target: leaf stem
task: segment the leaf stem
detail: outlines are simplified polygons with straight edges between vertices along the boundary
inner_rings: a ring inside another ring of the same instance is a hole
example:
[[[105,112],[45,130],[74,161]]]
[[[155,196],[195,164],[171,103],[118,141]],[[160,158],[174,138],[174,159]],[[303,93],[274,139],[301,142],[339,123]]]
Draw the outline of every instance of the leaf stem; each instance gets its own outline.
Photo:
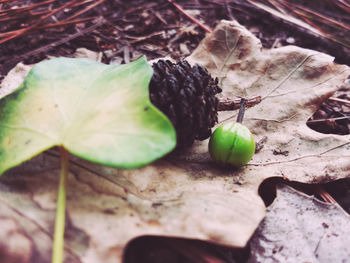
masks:
[[[245,98],[241,98],[241,103],[237,118],[236,122],[238,123],[242,123],[244,117],[245,109],[247,101]]]
[[[65,217],[66,209],[66,189],[67,185],[68,167],[68,152],[64,147],[60,146],[61,160],[61,168],[59,186],[58,193],[55,224],[54,237],[53,246],[52,259],[52,263],[63,263],[64,241]]]

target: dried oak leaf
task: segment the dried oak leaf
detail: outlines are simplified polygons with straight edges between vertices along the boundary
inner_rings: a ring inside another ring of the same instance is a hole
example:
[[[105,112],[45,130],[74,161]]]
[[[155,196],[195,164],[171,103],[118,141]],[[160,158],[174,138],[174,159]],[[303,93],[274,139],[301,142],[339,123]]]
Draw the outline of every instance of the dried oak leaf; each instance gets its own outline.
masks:
[[[130,240],[143,235],[173,236],[205,240],[231,246],[244,247],[265,215],[265,206],[258,194],[258,186],[268,177],[279,176],[308,183],[326,181],[349,176],[350,160],[349,156],[350,136],[325,135],[313,131],[306,126],[306,121],[323,101],[339,87],[350,72],[349,66],[334,65],[330,56],[313,51],[291,46],[272,50],[261,50],[261,43],[244,28],[236,23],[222,21],[214,32],[206,37],[190,58],[191,62],[205,65],[213,75],[218,76],[224,90],[223,96],[262,96],[262,103],[247,110],[244,123],[251,129],[257,140],[267,135],[267,141],[263,149],[255,155],[251,163],[238,169],[218,166],[211,161],[207,149],[208,141],[198,142],[186,152],[174,154],[145,167],[132,170],[120,170],[94,164],[72,157],[68,182],[68,192],[67,211],[69,219],[66,242],[66,262],[97,262],[121,262],[123,250]],[[9,172],[0,178],[0,202],[7,207],[7,211],[21,211],[15,218],[23,223],[22,231],[34,237],[39,233],[48,239],[52,238],[57,181],[59,172],[57,154],[50,151]],[[42,255],[43,262],[49,262],[50,258],[44,252],[51,249],[51,244],[43,239],[34,238],[34,255]],[[31,234],[24,225],[27,220],[38,226],[37,234]],[[221,121],[235,114],[234,111],[220,114]],[[12,216],[6,211],[5,216]]]
[[[251,256],[248,263],[261,262],[271,263],[274,262],[322,262],[326,263],[331,262],[347,262],[350,257],[350,217],[339,205],[333,204],[328,204],[317,200],[316,198],[308,196],[284,185],[277,188],[277,197],[274,202],[268,209],[266,217],[260,225],[253,237],[250,243]]]
[[[317,183],[347,177],[350,166],[349,154],[350,144],[350,136],[343,136],[324,134],[314,131],[307,127],[306,122],[324,100],[333,94],[343,83],[350,72],[350,68],[345,65],[337,65],[333,63],[333,57],[315,51],[292,46],[266,50],[261,50],[261,43],[251,33],[236,22],[222,21],[211,35],[204,39],[189,59],[193,63],[199,63],[207,67],[211,74],[219,78],[223,89],[222,96],[261,96],[262,102],[246,111],[244,124],[250,128],[257,141],[267,135],[267,141],[263,148],[240,174],[249,180],[251,174],[255,174],[255,180],[259,180],[263,177],[281,176],[291,180],[295,180],[308,183]],[[231,113],[225,113],[220,116],[221,121],[236,117]]]

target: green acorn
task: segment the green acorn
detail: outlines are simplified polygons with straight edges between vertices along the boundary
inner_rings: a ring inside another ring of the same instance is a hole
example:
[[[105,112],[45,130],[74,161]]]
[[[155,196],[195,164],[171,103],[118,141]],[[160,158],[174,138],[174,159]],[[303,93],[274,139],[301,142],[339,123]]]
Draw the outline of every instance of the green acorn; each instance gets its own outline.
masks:
[[[242,166],[248,163],[252,158],[255,152],[256,146],[254,138],[252,134],[248,128],[242,124],[244,116],[246,104],[246,99],[242,98],[241,101],[240,109],[238,114],[236,123],[231,122],[227,122],[217,128],[214,132],[209,141],[209,152],[213,160],[219,163],[224,164],[228,164],[237,167]]]
[[[171,121],[177,133],[177,147],[180,148],[192,145],[195,140],[203,140],[207,138],[211,135],[211,129],[218,120],[217,114],[218,106],[218,98],[215,96],[222,91],[218,86],[218,79],[213,79],[205,68],[197,64],[192,66],[186,61],[181,61],[177,63],[173,63],[168,60],[160,60],[153,64],[154,73],[149,88],[151,102],[165,114]]]

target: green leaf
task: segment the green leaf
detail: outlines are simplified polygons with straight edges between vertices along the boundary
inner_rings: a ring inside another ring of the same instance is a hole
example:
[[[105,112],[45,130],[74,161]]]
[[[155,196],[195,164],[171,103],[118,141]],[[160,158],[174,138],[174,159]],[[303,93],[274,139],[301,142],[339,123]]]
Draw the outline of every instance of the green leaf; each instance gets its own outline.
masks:
[[[149,102],[148,86],[153,72],[144,57],[134,62],[117,67],[85,59],[58,58],[39,63],[31,70],[22,84],[17,90],[0,100],[0,174],[13,167],[54,146],[62,146],[73,154],[82,158],[105,165],[124,168],[132,168],[141,166],[151,162],[169,152],[176,146],[176,135],[170,120]]]

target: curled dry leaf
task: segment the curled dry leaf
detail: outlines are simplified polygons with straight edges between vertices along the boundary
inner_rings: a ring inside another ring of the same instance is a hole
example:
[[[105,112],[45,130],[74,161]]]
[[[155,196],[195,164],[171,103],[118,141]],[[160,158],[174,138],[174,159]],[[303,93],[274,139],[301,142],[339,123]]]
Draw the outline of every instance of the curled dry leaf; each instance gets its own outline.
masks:
[[[251,255],[248,263],[261,262],[322,262],[326,263],[331,262],[347,262],[350,257],[350,217],[342,208],[335,204],[329,204],[318,201],[316,198],[305,195],[285,185],[277,188],[277,197],[272,205],[268,208],[267,215],[254,235],[250,243]]]
[[[350,73],[348,66],[334,65],[330,56],[313,51],[291,46],[270,50],[261,50],[261,43],[244,28],[236,23],[223,21],[212,34],[207,36],[189,59],[193,63],[200,63],[207,67],[212,74],[219,77],[224,91],[222,96],[262,96],[261,103],[247,110],[244,124],[248,126],[258,140],[267,135],[266,144],[254,157],[250,164],[238,169],[220,167],[211,161],[207,149],[207,141],[199,142],[185,152],[174,154],[145,167],[133,170],[120,170],[93,164],[77,159],[72,163],[68,186],[68,213],[70,220],[67,236],[76,228],[85,241],[77,247],[75,239],[66,241],[67,257],[74,255],[82,262],[121,262],[123,249],[130,240],[141,235],[155,235],[185,237],[205,240],[231,246],[244,247],[265,215],[265,206],[258,194],[259,184],[266,178],[278,176],[309,183],[327,181],[348,176],[350,165],[350,137],[320,134],[308,128],[305,123],[319,105],[339,87]],[[52,153],[46,153],[18,168],[13,169],[0,179],[0,201],[12,211],[20,210],[23,221],[28,220],[41,227],[38,231],[50,240],[52,233],[55,193],[58,177],[58,157]],[[33,239],[34,256],[50,249],[50,242]],[[221,122],[234,115],[234,111],[220,114]],[[12,218],[10,212],[3,215]]]

